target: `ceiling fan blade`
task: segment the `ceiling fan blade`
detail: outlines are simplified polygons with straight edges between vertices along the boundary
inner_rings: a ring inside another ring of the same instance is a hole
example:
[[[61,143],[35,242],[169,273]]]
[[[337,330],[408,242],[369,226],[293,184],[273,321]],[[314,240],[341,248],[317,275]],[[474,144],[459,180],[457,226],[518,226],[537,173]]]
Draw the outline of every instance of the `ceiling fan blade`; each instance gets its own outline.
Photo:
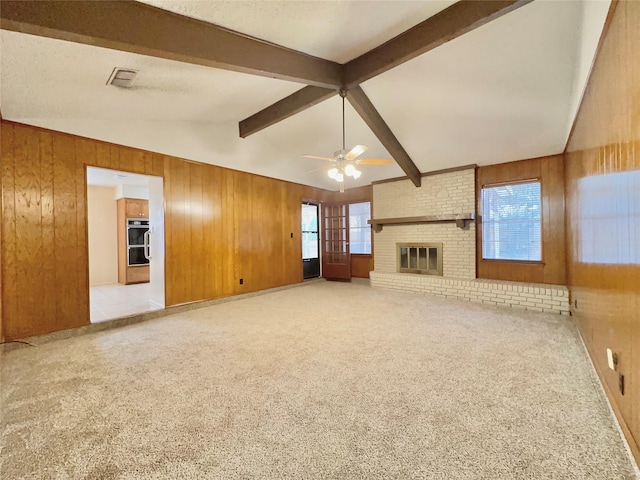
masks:
[[[311,155],[305,154],[301,156],[303,157],[315,159],[334,162],[335,160],[334,158],[318,156]]]
[[[356,145],[345,155],[345,159],[352,160],[356,158],[369,149],[367,147],[363,145]]]
[[[357,164],[374,165],[383,165],[392,164],[394,160],[388,159],[361,159],[356,161]]]
[[[323,166],[310,170],[306,171],[309,172],[321,171],[323,170],[327,171],[335,167],[332,165],[323,165]]]

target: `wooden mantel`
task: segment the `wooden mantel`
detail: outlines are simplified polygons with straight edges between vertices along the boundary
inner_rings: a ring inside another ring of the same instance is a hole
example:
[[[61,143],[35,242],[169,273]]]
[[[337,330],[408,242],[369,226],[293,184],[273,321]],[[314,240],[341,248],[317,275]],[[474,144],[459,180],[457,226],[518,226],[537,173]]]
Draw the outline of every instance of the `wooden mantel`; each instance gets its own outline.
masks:
[[[368,220],[368,222],[376,233],[382,231],[383,225],[392,225],[430,223],[436,223],[455,222],[457,227],[461,228],[465,228],[468,222],[475,219],[475,213],[458,214],[435,215],[412,217],[403,217],[379,219],[374,219]]]

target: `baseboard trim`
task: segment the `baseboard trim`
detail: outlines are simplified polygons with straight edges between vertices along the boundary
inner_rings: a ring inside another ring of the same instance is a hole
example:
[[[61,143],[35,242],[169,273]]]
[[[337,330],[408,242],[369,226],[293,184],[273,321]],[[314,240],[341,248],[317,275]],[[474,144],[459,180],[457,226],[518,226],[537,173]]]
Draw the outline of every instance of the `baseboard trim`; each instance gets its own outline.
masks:
[[[612,393],[608,385],[602,379],[602,374],[598,367],[595,363],[587,347],[579,327],[574,320],[574,325],[585,352],[589,360],[595,378],[600,387],[602,394],[609,409],[612,418],[620,435],[631,462],[634,468],[637,479],[640,480],[640,448],[636,443],[634,438],[623,417],[617,405],[611,401]]]

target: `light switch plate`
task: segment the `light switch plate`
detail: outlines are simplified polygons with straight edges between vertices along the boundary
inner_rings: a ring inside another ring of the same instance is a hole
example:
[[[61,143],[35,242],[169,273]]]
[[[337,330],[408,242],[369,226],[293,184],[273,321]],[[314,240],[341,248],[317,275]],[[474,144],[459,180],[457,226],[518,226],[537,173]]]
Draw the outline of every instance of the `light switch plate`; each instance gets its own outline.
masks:
[[[613,357],[613,353],[611,349],[607,348],[607,357],[608,365],[610,369],[615,371],[615,366]]]

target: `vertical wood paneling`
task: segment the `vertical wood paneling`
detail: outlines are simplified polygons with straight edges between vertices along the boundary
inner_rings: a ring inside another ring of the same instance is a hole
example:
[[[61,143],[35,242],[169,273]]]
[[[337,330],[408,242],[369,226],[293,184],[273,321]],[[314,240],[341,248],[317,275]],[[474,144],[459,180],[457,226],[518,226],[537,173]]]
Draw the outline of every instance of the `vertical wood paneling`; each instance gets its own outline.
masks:
[[[292,283],[303,281],[303,272],[299,270],[300,260],[302,257],[302,209],[300,199],[304,193],[305,200],[314,200],[312,191],[310,196],[307,187],[298,186],[298,191],[287,189],[287,204],[288,212],[286,216],[285,226],[288,222],[288,231],[294,233],[293,239],[290,239],[289,243],[285,248],[288,253],[286,256],[286,271],[288,272],[287,281]],[[322,199],[316,198],[316,203]],[[285,229],[285,234],[287,233],[287,229]]]
[[[638,462],[640,458],[640,265],[630,254],[640,241],[640,186],[635,178],[640,174],[640,15],[640,2],[614,1],[609,21],[565,155],[566,173],[568,281],[572,300],[572,312],[607,393]],[[606,348],[611,348],[620,358],[616,372],[607,367]],[[624,375],[626,390],[623,396],[618,387],[619,375]],[[595,208],[588,200],[596,193],[603,198]],[[585,185],[602,186],[605,192],[585,191]],[[596,257],[603,248],[607,254],[597,259],[582,252],[595,252]],[[609,235],[602,246],[601,235]],[[614,194],[616,202],[606,202]]]
[[[74,142],[72,137],[61,135],[54,135],[53,142],[53,154],[54,174],[53,183],[54,235],[55,265],[56,313],[55,325],[56,329],[63,329],[77,325],[79,319],[86,320],[81,317],[82,308],[78,306],[78,297],[86,294],[77,290],[78,280],[78,270],[75,262],[76,258],[78,233],[77,228],[76,197],[77,193],[76,184],[76,170]]]
[[[216,168],[203,166],[202,171],[202,194],[203,216],[202,226],[203,238],[203,258],[200,260],[204,267],[203,278],[203,298],[211,299],[220,296],[218,292],[219,284],[217,272],[216,258],[218,254],[216,224],[218,213],[216,208],[219,201],[219,184],[215,181],[217,172]]]
[[[248,278],[249,282],[246,289],[250,291],[263,289],[262,285],[267,283],[268,278],[271,273],[264,267],[272,262],[269,261],[255,262],[257,260],[270,258],[268,254],[270,237],[268,229],[271,225],[267,226],[263,224],[262,207],[268,195],[268,188],[263,177],[252,176],[247,178],[249,187],[246,193],[247,202],[249,207],[248,214],[245,218],[245,229],[244,236],[246,240],[246,244],[243,250],[243,274],[248,272]],[[266,233],[263,235],[252,235],[253,230]]]
[[[95,145],[95,162],[94,166],[102,168],[111,168],[110,145],[105,143],[99,142],[91,142],[90,140],[86,140],[87,142]]]
[[[172,182],[170,157],[166,156],[162,156],[154,161],[154,165],[162,165],[163,187],[164,194],[165,242],[165,301],[166,305],[172,305],[171,299],[173,284],[170,275],[171,263],[173,256],[173,223],[171,215]]]
[[[195,163],[189,163],[189,168],[190,180],[188,189],[190,210],[188,216],[190,220],[189,230],[191,234],[190,239],[190,277],[191,283],[190,294],[192,299],[197,300],[206,299],[205,292],[205,284],[207,283],[205,251],[204,246],[204,233],[203,229],[205,209],[203,207],[203,173],[206,167]]]
[[[236,291],[235,272],[235,262],[237,261],[235,243],[235,238],[236,234],[235,229],[235,211],[239,208],[234,201],[234,179],[235,171],[224,170],[223,183],[224,200],[223,205],[224,218],[223,223],[223,244],[222,255],[224,256],[223,267],[224,296],[232,295]]]
[[[373,261],[372,255],[360,254],[354,255],[353,253],[351,256],[351,276],[357,278],[369,278],[369,274],[373,269],[372,265]]]
[[[15,182],[16,234],[16,255],[21,261],[17,262],[16,291],[19,296],[21,292],[34,292],[18,301],[18,315],[42,317],[41,304],[39,300],[43,293],[43,286],[38,275],[34,275],[42,261],[42,221],[40,201],[40,192],[41,188],[40,175],[39,135],[36,130],[18,126],[15,130],[14,144],[15,160]]]
[[[480,197],[482,187],[486,185],[534,179],[539,179],[541,184],[542,234],[542,262],[529,262],[482,260],[482,219],[480,214],[476,230],[477,240],[477,270],[479,278],[535,283],[566,284],[566,254],[564,208],[564,160],[562,155],[551,156],[487,166],[478,168],[476,179],[477,210],[481,213]]]
[[[295,198],[300,198],[299,193],[295,190],[288,190],[283,181],[279,186],[279,202],[283,207],[280,212],[276,231],[281,240],[277,247],[279,251],[274,252],[273,259],[280,259],[280,269],[281,273],[278,282],[283,285],[301,280],[297,279],[292,282],[289,280],[293,272],[290,265],[292,258],[295,258],[296,252],[291,248],[295,244],[301,244],[301,235],[299,232],[299,226],[295,229],[294,221],[297,225],[301,224],[300,214],[296,211],[298,208],[295,203]],[[295,235],[291,239],[291,233]],[[299,258],[302,258],[301,252]],[[289,201],[293,202],[290,205]]]
[[[54,209],[53,202],[54,192],[53,188],[54,172],[53,145],[53,135],[46,131],[40,131],[40,155],[41,169],[40,173],[41,185],[41,208],[42,230],[41,234],[42,250],[42,258],[39,271],[42,284],[42,298],[43,318],[50,319],[56,319],[56,307],[55,290],[50,287],[55,284],[55,251],[54,244],[51,240],[54,236]],[[55,322],[51,321],[52,327],[55,328]]]
[[[234,255],[235,261],[234,265],[233,284],[235,293],[246,293],[252,287],[248,261],[248,255],[251,248],[251,234],[249,224],[250,220],[251,206],[249,194],[251,186],[251,178],[246,174],[242,172],[233,172],[233,192],[234,216]],[[239,280],[242,279],[244,283],[240,285]]]
[[[302,281],[300,233],[300,205],[303,197],[318,201],[324,197],[324,191],[240,172],[32,127],[2,121],[2,184],[3,204],[1,253],[2,259],[2,329],[8,340],[89,324],[89,287],[87,243],[86,165],[164,176],[165,214],[165,282],[166,304],[172,305],[248,292]]]
[[[3,293],[2,297],[3,305],[3,332],[5,339],[10,339],[14,336],[19,335],[18,314],[18,293],[16,289],[17,279],[17,271],[16,266],[18,259],[16,249],[16,222],[15,199],[15,145],[14,140],[15,126],[7,124],[0,129],[2,144],[2,183],[3,207],[2,216],[3,232],[2,255],[2,277],[3,283],[2,287]]]
[[[156,176],[163,176],[165,172],[165,160],[166,156],[158,154],[153,153],[152,160],[152,172],[148,173]]]
[[[122,146],[118,146],[117,153],[119,160],[119,169],[126,171],[130,171],[136,173],[141,173],[135,168],[139,165],[134,164],[134,156],[137,156],[135,152],[131,149]]]
[[[76,266],[76,292],[83,292],[83,295],[78,295],[78,314],[76,320],[76,325],[86,323],[86,319],[90,318],[90,308],[89,295],[84,293],[89,291],[89,273],[88,240],[87,203],[86,163],[95,164],[95,148],[88,148],[81,152],[77,151],[78,143],[74,141],[75,176],[76,198],[75,212],[76,210],[76,248],[74,251],[74,262]]]
[[[109,145],[110,155],[110,166],[109,168],[116,170],[120,170],[120,158],[119,147],[116,145],[111,144]]]
[[[124,147],[122,150],[130,153],[131,166],[127,169],[140,174],[144,174],[146,170],[145,152],[138,150],[128,149]]]
[[[168,158],[166,164],[166,170],[168,170],[168,180],[170,196],[165,199],[166,208],[165,217],[165,223],[170,224],[170,238],[165,232],[165,263],[166,301],[167,305],[184,303],[186,295],[185,274],[189,268],[187,255],[188,251],[187,230],[186,216],[185,179],[188,174],[186,164],[174,158]]]
[[[154,168],[153,164],[154,158],[154,154],[150,152],[144,151],[143,150],[142,155],[142,156],[144,163],[143,169],[143,173],[147,175],[154,175]]]
[[[542,158],[540,171],[543,181],[541,187],[542,205],[544,266],[543,273],[544,283],[555,284],[566,284],[566,245],[565,230],[564,173],[564,159],[558,156]]]
[[[2,219],[4,217],[4,213],[2,201],[2,192],[1,173],[3,168],[2,161],[2,156],[0,153],[0,343],[4,341],[3,314],[3,306],[2,306],[4,294],[2,285],[3,271],[2,262],[3,260],[2,251],[4,227]],[[2,147],[2,143],[4,136],[0,135],[0,150]]]
[[[636,169],[640,168],[640,60],[637,55],[640,48],[640,9],[637,4],[633,6],[626,5],[623,13],[627,16],[627,22],[625,35],[628,37],[626,42],[626,58],[634,59],[629,64],[631,102],[627,99],[630,115],[629,122],[632,133],[630,137],[633,141],[627,143],[627,156],[630,160],[629,164],[634,164]],[[632,401],[631,433],[634,437],[636,442],[636,460],[640,465],[640,266],[634,269],[629,269],[631,275],[630,282],[637,287],[632,293],[635,300],[635,317],[631,316],[631,332],[630,343],[632,347],[631,380],[630,390]],[[634,223],[636,234],[636,238],[640,243],[640,196],[636,195],[635,204],[632,210],[635,214]]]

